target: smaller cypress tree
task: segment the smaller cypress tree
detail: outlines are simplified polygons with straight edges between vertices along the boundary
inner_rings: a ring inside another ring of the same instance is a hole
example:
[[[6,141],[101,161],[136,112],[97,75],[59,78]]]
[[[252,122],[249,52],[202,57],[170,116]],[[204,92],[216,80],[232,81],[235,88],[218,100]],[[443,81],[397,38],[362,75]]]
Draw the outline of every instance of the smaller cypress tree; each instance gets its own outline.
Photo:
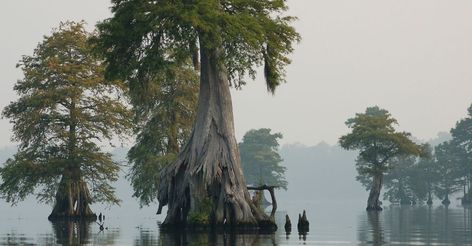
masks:
[[[92,47],[88,41],[91,35],[84,28],[84,23],[64,22],[39,44],[32,56],[24,56],[18,65],[24,73],[24,79],[18,81],[13,89],[21,96],[17,101],[11,103],[3,110],[3,116],[10,119],[13,124],[14,140],[20,143],[18,152],[0,169],[0,175],[3,181],[0,185],[0,194],[8,202],[15,204],[31,194],[35,194],[39,201],[56,203],[48,219],[92,219],[96,217],[89,205],[94,202],[107,202],[113,204],[120,203],[110,183],[118,178],[119,165],[111,159],[111,154],[102,152],[98,144],[104,141],[109,142],[114,135],[128,132],[132,124],[132,115],[121,99],[124,86],[120,81],[104,81],[104,66],[101,59],[91,54]]]

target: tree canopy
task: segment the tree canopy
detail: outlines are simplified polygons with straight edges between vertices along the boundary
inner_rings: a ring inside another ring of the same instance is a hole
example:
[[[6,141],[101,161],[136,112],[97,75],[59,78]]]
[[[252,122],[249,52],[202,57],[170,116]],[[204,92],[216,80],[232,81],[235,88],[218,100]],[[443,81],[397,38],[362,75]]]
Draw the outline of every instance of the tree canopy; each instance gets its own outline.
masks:
[[[18,151],[0,170],[0,175],[3,181],[0,185],[0,194],[9,202],[15,203],[22,200],[29,194],[35,194],[40,201],[49,202],[56,198],[56,208],[63,205],[59,199],[75,201],[79,202],[78,207],[83,205],[86,210],[89,202],[108,202],[114,204],[119,202],[110,183],[117,179],[119,167],[111,158],[109,153],[101,151],[100,144],[108,144],[115,135],[127,133],[132,125],[132,115],[123,100],[124,84],[118,80],[105,81],[103,60],[91,53],[92,47],[88,41],[92,35],[84,30],[84,23],[66,22],[61,24],[37,46],[32,56],[23,56],[18,66],[23,70],[24,78],[15,83],[14,90],[19,94],[19,99],[9,104],[3,111],[3,116],[9,119],[13,126],[13,140],[20,142]],[[90,190],[86,187],[90,184]]]
[[[351,130],[351,132],[341,137],[339,141],[340,145],[345,149],[350,150],[358,150],[359,154],[356,163],[357,168],[360,178],[357,179],[365,183],[368,178],[372,178],[370,194],[369,196],[367,210],[381,210],[379,198],[384,179],[384,174],[393,168],[396,162],[391,161],[396,158],[410,156],[425,156],[425,147],[414,143],[411,139],[411,134],[406,132],[397,132],[394,126],[398,124],[396,119],[386,110],[375,106],[366,109],[365,113],[359,113],[353,118],[347,119],[346,124]]]
[[[463,119],[457,122],[455,127],[451,129],[452,140],[451,144],[455,146],[458,160],[458,173],[463,180],[464,190],[468,190],[467,191],[462,201],[465,204],[472,204],[472,191],[471,193],[472,185],[472,104],[468,109],[468,115]]]
[[[165,0],[152,1],[146,0],[112,0],[113,5],[112,10],[114,17],[99,23],[100,38],[97,42],[105,54],[108,64],[107,75],[116,78],[125,79],[130,82],[142,83],[169,65],[194,57],[199,48],[217,48],[223,53],[219,61],[226,68],[229,81],[237,87],[244,85],[247,74],[251,78],[255,78],[256,72],[255,67],[263,65],[268,90],[274,92],[276,87],[284,81],[285,72],[284,67],[291,62],[288,56],[293,50],[293,42],[300,39],[299,35],[290,24],[296,17],[280,15],[287,7],[284,0],[263,0],[257,1],[243,0],[206,0],[202,1],[188,0],[171,1]]]
[[[460,161],[461,150],[450,141],[437,145],[435,149],[435,154],[436,160],[435,167],[438,175],[435,184],[435,193],[439,198],[443,199],[443,203],[449,204],[449,196],[462,188],[462,175],[461,171],[459,167]]]
[[[184,65],[170,67],[167,72],[150,83],[145,84],[146,88],[134,89],[131,96],[135,114],[136,126],[135,130],[136,138],[136,144],[128,151],[128,159],[132,164],[128,177],[134,189],[133,196],[139,198],[141,206],[148,205],[157,199],[157,195],[160,171],[175,160],[180,148],[188,138],[191,132],[195,116],[198,92],[198,75],[192,67]]]
[[[350,133],[341,137],[339,141],[341,146],[348,150],[359,150],[358,172],[372,175],[376,173],[383,173],[392,167],[388,161],[395,156],[404,155],[414,155],[419,156],[424,154],[423,148],[411,140],[411,134],[406,132],[397,132],[394,127],[398,122],[391,115],[388,111],[375,106],[367,108],[365,113],[359,113],[353,118],[347,119],[346,125],[353,130]]]
[[[125,80],[132,91],[138,85],[149,83],[169,67],[184,64],[191,59],[195,68],[200,68],[200,82],[199,99],[195,123],[188,142],[180,152],[175,162],[163,169],[160,176],[158,197],[160,209],[164,206],[169,206],[164,225],[217,224],[222,225],[228,221],[233,225],[275,228],[275,223],[252,203],[243,176],[238,147],[234,134],[233,111],[229,86],[241,87],[247,78],[255,78],[257,67],[264,66],[264,73],[268,91],[274,92],[277,86],[284,82],[285,68],[290,62],[289,55],[293,49],[293,44],[299,40],[299,35],[290,24],[296,18],[283,15],[287,7],[285,0],[242,1],[238,0],[179,0],[175,1],[161,0],[154,1],[144,0],[112,0],[112,17],[98,24],[99,36],[95,41],[100,52],[106,57],[108,78],[117,78]]]
[[[285,176],[286,167],[281,165],[282,159],[278,152],[279,143],[278,142],[282,137],[282,133],[271,133],[271,129],[265,128],[254,130],[249,131],[243,136],[243,141],[239,144],[244,175],[248,184],[261,185],[278,186],[286,190],[288,183]]]

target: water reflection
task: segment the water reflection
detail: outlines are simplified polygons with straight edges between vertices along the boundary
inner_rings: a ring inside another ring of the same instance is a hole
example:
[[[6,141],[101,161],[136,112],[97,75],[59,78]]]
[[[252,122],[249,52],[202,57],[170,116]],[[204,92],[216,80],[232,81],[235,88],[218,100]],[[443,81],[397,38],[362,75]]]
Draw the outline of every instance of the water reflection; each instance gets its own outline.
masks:
[[[276,215],[276,221],[280,229],[274,234],[201,233],[189,232],[171,233],[159,232],[159,226],[153,218],[130,220],[110,217],[105,226],[109,228],[101,231],[96,223],[79,223],[69,222],[51,223],[44,219],[6,218],[0,216],[0,245],[174,245],[271,245],[423,245],[472,245],[472,209],[467,207],[443,206],[435,207],[422,206],[412,207],[391,206],[379,213],[368,213],[361,207],[353,209],[342,206],[325,207],[321,206],[310,206],[310,233],[299,233],[295,227],[288,235],[283,228],[287,211]],[[289,211],[300,211],[300,209],[294,208]]]
[[[120,233],[119,229],[113,228],[109,229],[107,228],[103,230],[92,231],[92,225],[96,228],[95,223],[97,222],[75,221],[57,221],[55,222],[51,222],[53,234],[46,235],[40,239],[40,244],[45,245],[51,245],[55,244],[62,245],[85,245],[90,244],[97,245],[112,245],[116,243],[116,239],[120,237]]]
[[[159,239],[159,245],[209,245],[239,246],[270,245],[279,245],[275,234],[250,234],[228,233],[206,233],[184,232],[173,233],[161,232]]]
[[[471,217],[472,213],[470,208],[456,209],[440,206],[442,207],[433,208],[426,206],[420,207],[398,206],[392,206],[381,212],[373,212],[367,213],[366,217],[360,214],[358,233],[358,240],[360,245],[407,244],[429,245],[433,244],[442,245],[459,245],[472,244],[472,229],[471,225],[472,221]]]
[[[144,246],[157,245],[164,245],[161,243],[159,243],[158,234],[157,232],[147,229],[140,228],[138,237],[135,240],[134,245]]]
[[[58,244],[74,245],[85,244],[90,242],[90,227],[91,223],[86,222],[59,221],[61,222],[56,222],[52,223],[52,226],[55,237]]]
[[[0,242],[0,245],[28,245],[28,244],[32,239],[23,234],[20,234],[14,231],[2,235]]]

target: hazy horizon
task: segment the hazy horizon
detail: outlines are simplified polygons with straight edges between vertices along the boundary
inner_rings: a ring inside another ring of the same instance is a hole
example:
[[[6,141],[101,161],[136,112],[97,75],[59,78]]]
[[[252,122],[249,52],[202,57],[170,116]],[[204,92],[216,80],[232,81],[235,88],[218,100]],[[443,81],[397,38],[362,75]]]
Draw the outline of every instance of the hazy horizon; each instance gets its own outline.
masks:
[[[472,102],[472,71],[469,67],[472,59],[472,24],[469,20],[472,2],[463,0],[451,2],[420,0],[412,2],[404,0],[376,1],[372,0],[356,1],[341,0],[331,1],[289,0],[290,14],[299,18],[295,25],[303,38],[293,54],[293,63],[287,69],[287,83],[279,87],[274,97],[267,93],[261,76],[254,82],[250,82],[240,91],[233,90],[233,99],[236,134],[239,141],[248,129],[269,128],[284,134],[282,144],[299,142],[307,146],[312,146],[324,141],[331,145],[336,144],[338,138],[349,130],[344,125],[345,120],[369,106],[377,105],[390,111],[400,124],[399,129],[411,132],[415,138],[426,141],[435,138],[437,133],[449,131],[459,119],[465,117],[467,108]],[[17,98],[13,90],[13,84],[22,77],[21,71],[14,66],[23,55],[31,55],[36,45],[62,20],[85,20],[91,30],[96,22],[110,16],[109,0],[96,0],[70,1],[50,0],[46,1],[18,0],[3,3],[0,13],[0,26],[3,32],[0,42],[0,71],[3,89],[0,93],[0,108]],[[0,123],[0,147],[10,145],[11,126],[5,118]]]

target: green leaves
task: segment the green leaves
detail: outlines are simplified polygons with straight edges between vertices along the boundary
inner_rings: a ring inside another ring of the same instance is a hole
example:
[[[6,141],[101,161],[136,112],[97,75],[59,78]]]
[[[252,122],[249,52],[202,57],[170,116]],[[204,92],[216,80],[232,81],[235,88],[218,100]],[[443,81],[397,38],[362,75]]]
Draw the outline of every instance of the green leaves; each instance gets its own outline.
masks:
[[[282,138],[282,134],[278,133],[271,134],[271,129],[263,128],[261,129],[248,131],[243,137],[243,141],[239,144],[242,164],[245,178],[248,184],[259,185],[263,184],[268,185],[279,186],[284,189],[287,189],[288,182],[286,181],[285,176],[286,167],[281,166],[282,159],[278,153],[278,149],[279,145],[278,140]]]
[[[276,87],[284,81],[285,72],[283,68],[291,62],[288,56],[293,50],[293,43],[300,40],[300,36],[290,24],[295,18],[282,15],[287,8],[285,1],[277,0],[244,1],[240,0],[181,0],[177,1],[161,0],[155,1],[143,0],[115,0],[112,7],[113,17],[104,21],[98,25],[99,33],[99,38],[95,39],[98,50],[104,53],[108,64],[107,73],[110,78],[119,78],[131,83],[142,83],[170,65],[192,58],[193,52],[192,47],[196,42],[200,44],[200,48],[217,49],[223,53],[220,63],[228,73],[228,78],[234,86],[239,87],[243,85],[247,76],[253,79],[256,73],[255,67],[264,65],[264,71],[268,90],[274,92]]]
[[[128,153],[128,158],[132,165],[128,178],[133,186],[134,192],[133,196],[139,198],[141,206],[148,205],[156,199],[159,180],[159,172],[176,158],[180,147],[188,138],[191,132],[196,112],[199,84],[198,75],[188,62],[187,64],[170,66],[160,74],[150,83],[140,84],[138,88],[131,89],[131,100],[134,107],[136,123],[135,133],[137,134],[136,143]]]
[[[415,143],[410,139],[411,134],[404,132],[397,132],[394,127],[398,122],[388,112],[375,106],[366,109],[365,113],[359,113],[353,118],[347,120],[346,125],[352,129],[351,133],[345,135],[340,138],[339,142],[342,147],[348,150],[359,150],[358,165],[358,169],[360,173],[365,174],[383,173],[390,168],[389,164],[389,160],[400,155],[407,155],[422,156],[424,152],[424,147]]]
[[[36,194],[40,201],[48,202],[52,200],[61,176],[80,178],[86,180],[91,186],[95,201],[118,202],[109,183],[117,179],[118,164],[112,161],[110,155],[102,152],[97,144],[101,142],[108,142],[117,134],[128,134],[133,123],[131,113],[123,99],[123,82],[116,80],[106,81],[104,77],[104,65],[102,60],[92,53],[92,47],[89,40],[92,35],[86,32],[83,23],[64,22],[39,44],[32,56],[24,56],[18,65],[23,70],[24,78],[16,83],[14,88],[20,97],[17,101],[10,103],[3,111],[3,116],[10,119],[13,124],[14,139],[20,142],[18,153],[0,171],[3,182],[0,186],[0,193],[10,202],[15,203],[23,199],[29,194]]]

